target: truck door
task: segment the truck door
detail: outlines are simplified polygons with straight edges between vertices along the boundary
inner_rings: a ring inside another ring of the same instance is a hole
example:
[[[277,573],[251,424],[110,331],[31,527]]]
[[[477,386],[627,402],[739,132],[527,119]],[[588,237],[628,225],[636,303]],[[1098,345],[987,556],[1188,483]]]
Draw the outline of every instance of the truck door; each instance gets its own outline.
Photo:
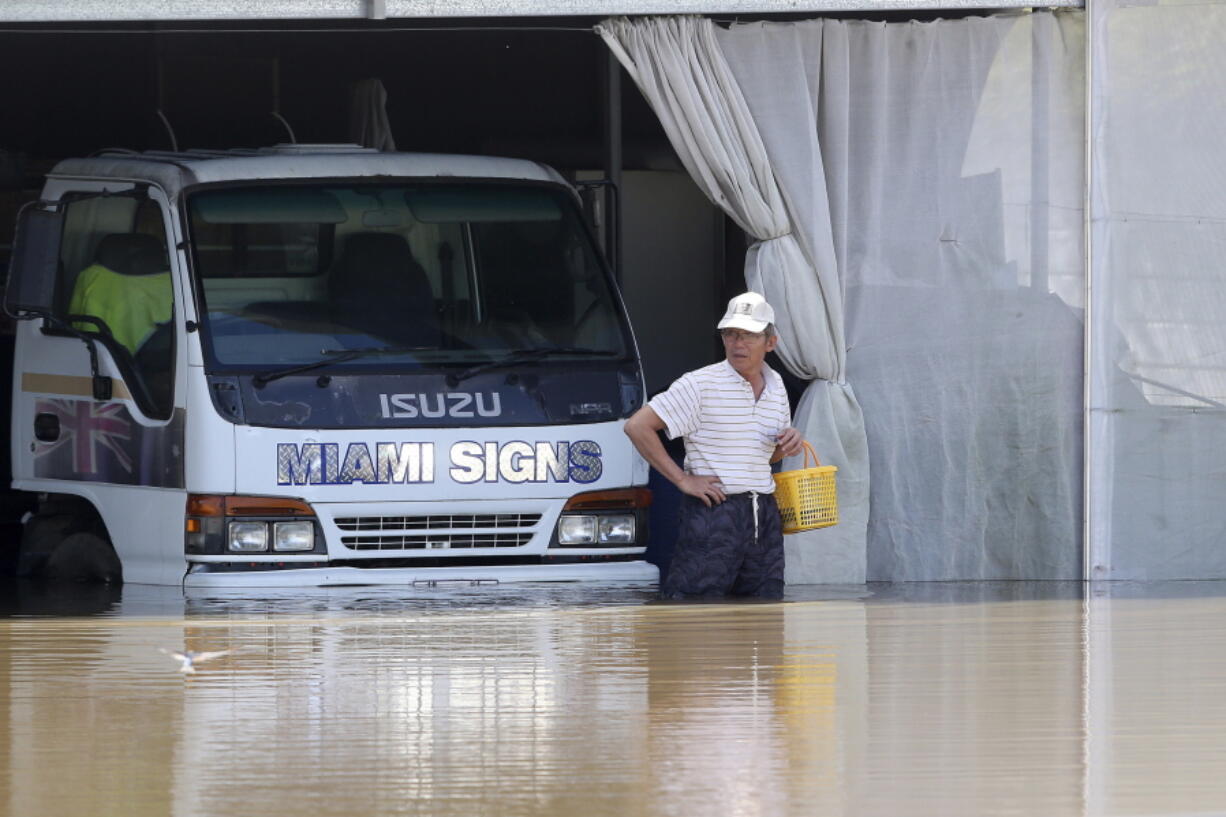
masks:
[[[181,379],[181,343],[176,343],[176,325],[182,326],[170,236],[174,234],[167,203],[159,190],[129,185],[122,189],[76,182],[57,195],[63,225],[57,263],[46,272],[55,276],[48,316],[21,322],[15,362],[14,435],[14,480],[53,480],[176,488],[183,486],[182,449],[183,411],[176,408],[176,379]]]

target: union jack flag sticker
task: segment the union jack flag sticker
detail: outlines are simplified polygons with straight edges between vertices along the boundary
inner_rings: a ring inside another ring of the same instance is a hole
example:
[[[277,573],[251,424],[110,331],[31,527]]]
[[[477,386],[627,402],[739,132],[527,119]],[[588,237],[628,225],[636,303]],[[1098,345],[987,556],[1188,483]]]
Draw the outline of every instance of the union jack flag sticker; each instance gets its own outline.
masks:
[[[56,441],[36,444],[35,457],[39,458],[70,446],[72,451],[73,470],[80,475],[96,475],[114,470],[104,461],[103,452],[110,452],[114,462],[128,474],[132,473],[133,461],[127,446],[131,439],[131,422],[126,418],[127,412],[121,402],[100,403],[92,401],[51,399],[37,401],[36,412],[54,414],[60,421],[61,435]]]

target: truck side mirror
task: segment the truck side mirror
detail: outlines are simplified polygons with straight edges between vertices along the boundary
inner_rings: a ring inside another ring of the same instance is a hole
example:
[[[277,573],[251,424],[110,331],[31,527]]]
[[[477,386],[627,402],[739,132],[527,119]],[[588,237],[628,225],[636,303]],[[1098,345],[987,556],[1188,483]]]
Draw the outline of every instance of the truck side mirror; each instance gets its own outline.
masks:
[[[63,229],[64,213],[58,205],[46,202],[34,202],[24,206],[18,215],[8,280],[4,295],[4,309],[11,316],[18,319],[46,318],[58,323],[54,315],[54,295],[58,272],[60,247]],[[80,331],[69,329],[70,333],[85,341],[90,357],[94,400],[107,401],[112,397],[112,380],[100,374],[95,341]]]
[[[63,211],[57,206],[44,202],[33,202],[23,207],[18,217],[4,302],[4,310],[14,318],[25,319],[50,316],[53,311],[54,298],[64,217]]]

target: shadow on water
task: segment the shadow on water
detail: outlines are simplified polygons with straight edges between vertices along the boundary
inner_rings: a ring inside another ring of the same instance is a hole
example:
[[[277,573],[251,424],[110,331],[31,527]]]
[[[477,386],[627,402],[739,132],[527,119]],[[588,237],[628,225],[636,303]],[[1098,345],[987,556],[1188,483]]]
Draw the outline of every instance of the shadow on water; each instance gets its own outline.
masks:
[[[205,590],[127,584],[115,585],[55,582],[8,578],[0,580],[0,618],[23,617],[141,616],[174,617],[265,615],[321,615],[418,613],[439,610],[476,609],[484,610],[642,605],[656,600],[654,588],[591,584],[521,584],[494,586],[442,585],[431,587],[354,586],[325,588]]]
[[[645,606],[751,605],[764,603],[736,598],[667,602],[659,600],[654,587],[591,583],[533,583],[473,586],[465,584],[402,587],[354,586],[324,588],[205,590],[166,587],[55,582],[0,577],[0,618],[29,617],[226,617],[252,615],[357,615],[446,612],[469,609],[480,611]],[[1182,599],[1226,597],[1226,581],[1183,580],[1146,582],[1010,581],[871,583],[860,585],[809,585],[788,587],[782,603],[825,602],[856,602],[864,604],[976,605],[1036,601],[1073,601],[1085,599]]]
[[[619,607],[651,605],[672,606],[707,606],[774,603],[732,598],[676,602],[659,600],[654,587],[593,583],[522,583],[498,585],[441,584],[433,587],[352,586],[323,588],[188,589],[139,585],[108,585],[7,578],[0,580],[0,618],[27,617],[214,617],[257,615],[359,615],[442,612]],[[869,599],[874,595],[863,586],[817,585],[789,588],[783,603]]]
[[[994,603],[1040,601],[1073,601],[1087,599],[1185,599],[1226,597],[1226,580],[1105,581],[1096,582],[1044,580],[1038,581],[998,580],[985,581],[903,582],[871,582],[863,586],[864,598],[877,603],[981,605]],[[814,588],[793,588],[789,598],[797,601]]]
[[[95,583],[91,584],[46,582],[11,578],[0,579],[0,617],[28,616],[33,617],[73,617],[104,615],[114,613],[121,604],[125,588],[121,585]]]

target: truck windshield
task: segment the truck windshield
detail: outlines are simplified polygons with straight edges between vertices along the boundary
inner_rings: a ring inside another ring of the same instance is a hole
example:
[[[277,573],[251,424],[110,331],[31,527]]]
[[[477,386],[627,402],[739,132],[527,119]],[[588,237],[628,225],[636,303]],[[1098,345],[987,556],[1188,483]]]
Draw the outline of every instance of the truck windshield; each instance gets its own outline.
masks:
[[[569,191],[547,184],[451,182],[440,183],[275,185],[200,190],[188,198],[194,275],[201,304],[203,337],[210,366],[216,370],[267,372],[315,363],[331,354],[342,368],[469,368],[527,350],[550,349],[550,354],[526,359],[615,359],[629,355],[627,329],[609,280],[589,240]],[[376,355],[343,353],[374,348],[390,351]]]

